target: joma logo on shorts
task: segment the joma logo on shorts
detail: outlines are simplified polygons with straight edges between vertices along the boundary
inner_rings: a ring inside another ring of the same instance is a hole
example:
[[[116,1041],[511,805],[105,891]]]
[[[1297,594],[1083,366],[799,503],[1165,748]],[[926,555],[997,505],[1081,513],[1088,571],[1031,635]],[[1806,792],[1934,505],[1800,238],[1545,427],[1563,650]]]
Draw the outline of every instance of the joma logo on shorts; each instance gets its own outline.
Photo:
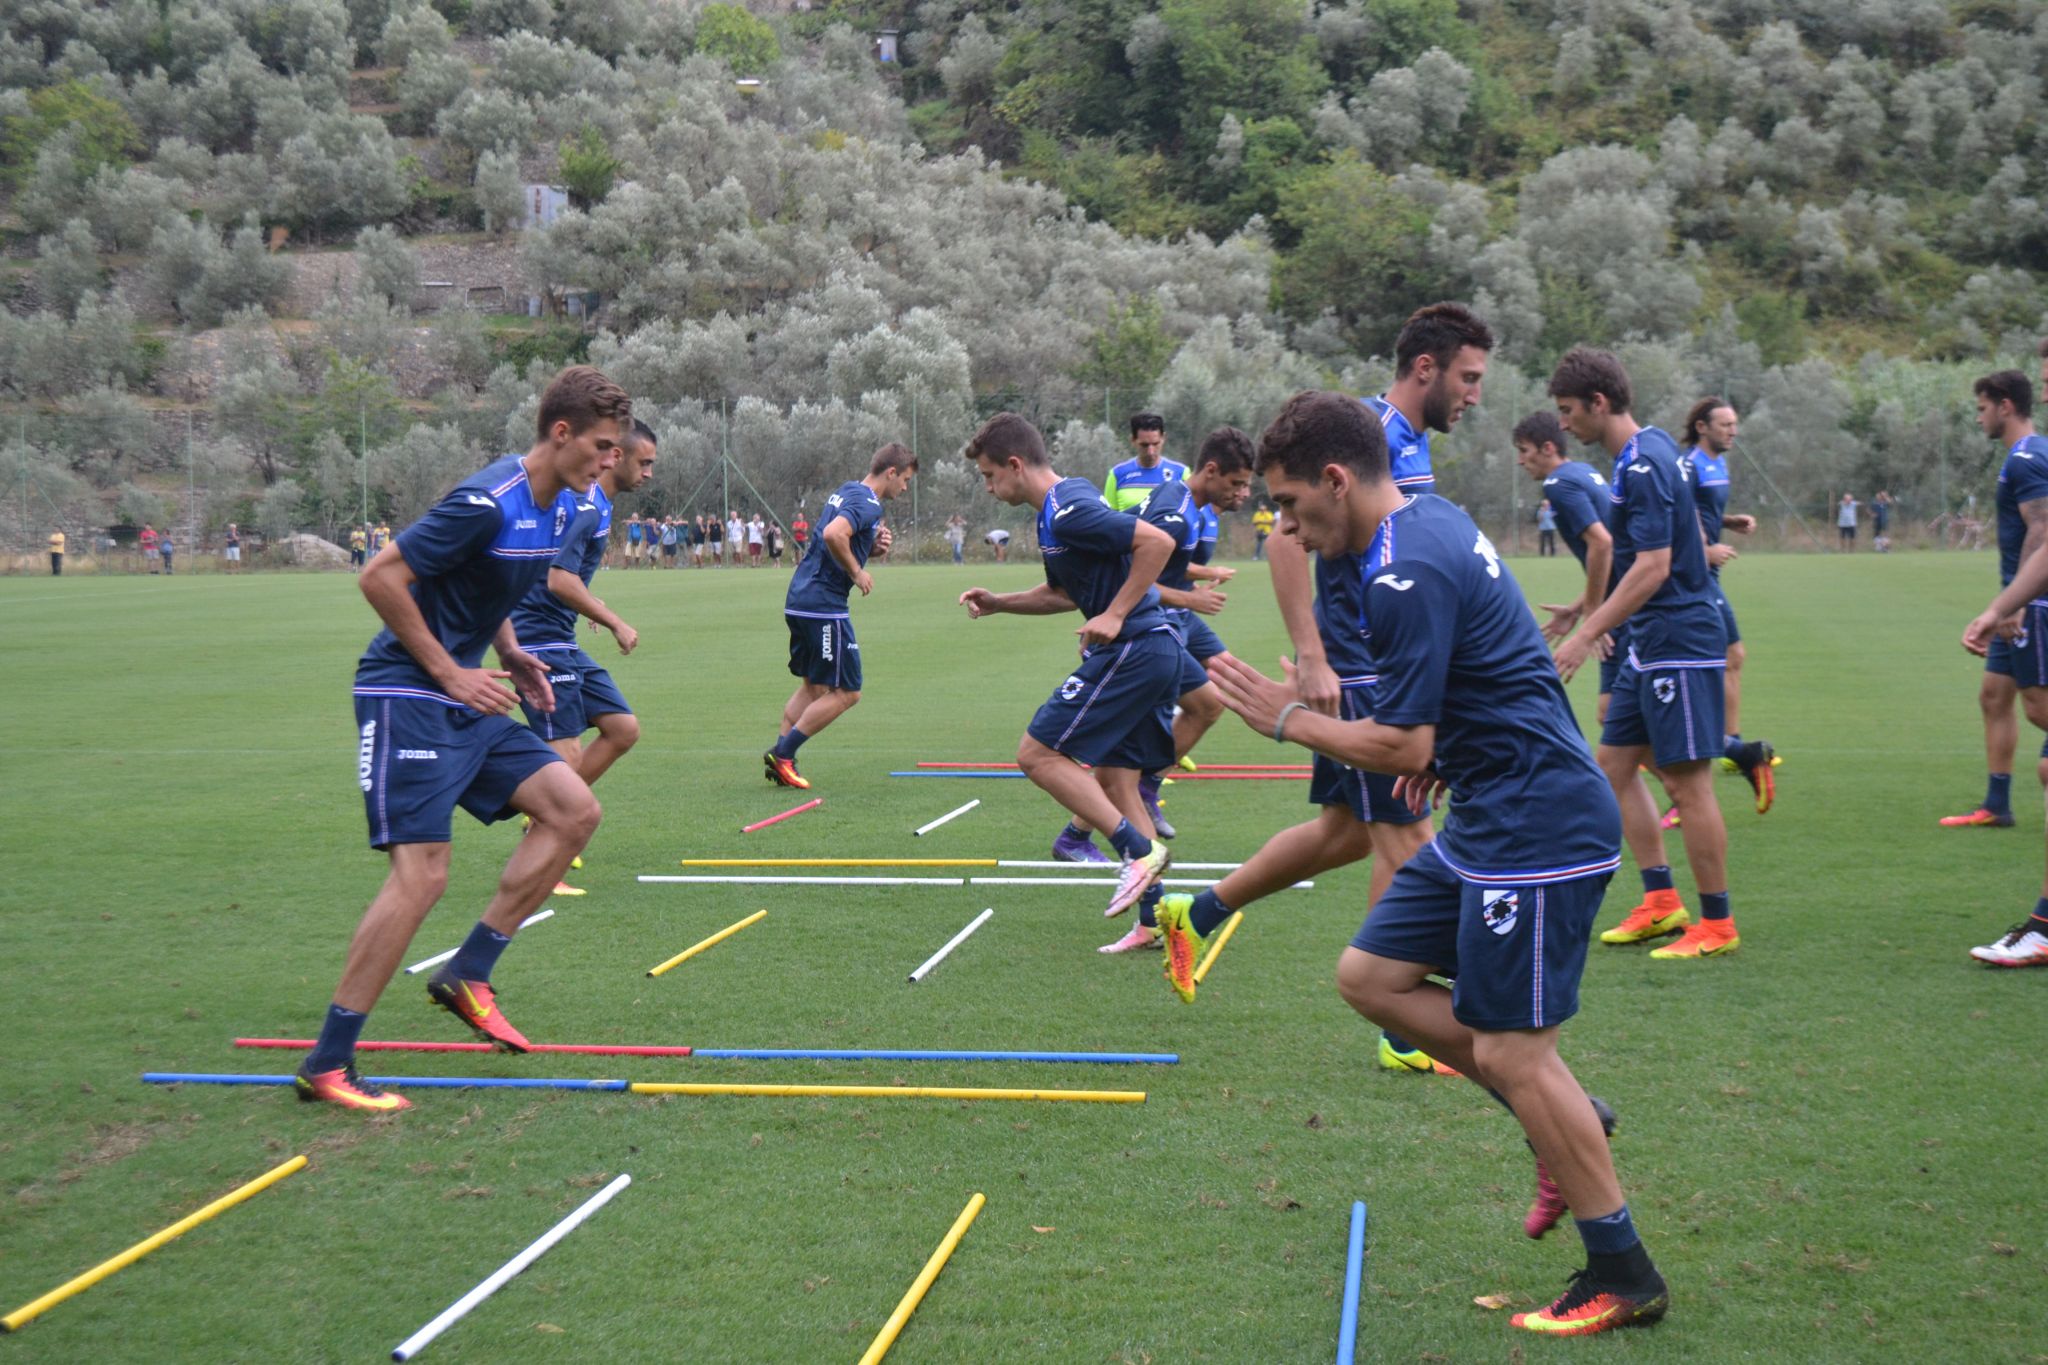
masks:
[[[438,751],[431,749],[400,749],[395,753],[398,760],[438,760]]]
[[[821,657],[828,662],[834,658],[834,633],[829,625],[821,631]]]
[[[359,752],[359,766],[358,775],[360,788],[366,792],[371,791],[377,723],[373,720],[362,725]]]

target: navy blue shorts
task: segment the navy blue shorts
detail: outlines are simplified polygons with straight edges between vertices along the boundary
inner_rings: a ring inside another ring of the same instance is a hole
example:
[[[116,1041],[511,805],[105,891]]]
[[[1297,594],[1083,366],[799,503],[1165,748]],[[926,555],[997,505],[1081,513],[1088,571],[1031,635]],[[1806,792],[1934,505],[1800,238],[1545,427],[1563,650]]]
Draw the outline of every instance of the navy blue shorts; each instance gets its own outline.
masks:
[[[1184,609],[1179,614],[1177,625],[1188,653],[1204,664],[1210,659],[1227,652],[1227,647],[1208,624],[1196,613]]]
[[[1985,671],[2011,677],[2020,688],[2048,686],[2048,606],[2030,602],[2022,611],[2022,634],[2011,642],[1994,636],[1987,652]]]
[[[1182,661],[1189,658],[1171,632],[1157,631],[1090,649],[1078,667],[1037,711],[1026,730],[1030,737],[1061,754],[1091,766],[1157,771],[1173,764],[1172,706],[1181,694]]]
[[[1655,764],[1660,767],[1721,756],[1724,745],[1724,668],[1664,668],[1645,672],[1625,663],[1616,680],[1600,739],[1602,745],[1618,747],[1650,746]]]
[[[1607,658],[1599,660],[1599,695],[1608,696],[1612,694],[1621,669],[1625,666],[1628,646],[1625,625],[1611,633],[1612,651]]]
[[[1735,614],[1725,595],[1720,589],[1718,583],[1714,586],[1716,590],[1716,603],[1722,622],[1728,645],[1730,649],[1741,640]]]
[[[394,688],[356,692],[354,702],[360,740],[358,770],[372,847],[380,850],[396,844],[449,842],[452,836],[452,812],[458,804],[485,825],[512,815],[509,799],[521,783],[548,764],[562,760],[535,732],[508,716],[487,716],[419,691]]]
[[[600,715],[628,713],[632,711],[608,671],[594,662],[581,648],[572,648],[538,651],[535,656],[547,664],[555,701],[554,712],[540,712],[522,699],[522,704],[529,726],[545,740],[575,739],[593,726]]]
[[[1179,679],[1176,696],[1183,696],[1208,684],[1210,680],[1206,669],[1201,661],[1183,648],[1179,668]]]
[[[1309,798],[1310,804],[1323,807],[1345,806],[1360,823],[1382,823],[1390,825],[1409,825],[1427,818],[1426,813],[1416,813],[1393,795],[1394,776],[1351,768],[1318,753],[1313,760]],[[1369,719],[1372,713],[1372,699],[1368,688],[1348,686],[1341,691],[1340,716],[1347,720]]]
[[[840,690],[861,691],[863,679],[859,647],[848,617],[811,617],[785,614],[790,634],[790,673],[813,684]]]
[[[1593,926],[1612,872],[1548,883],[1498,886],[1465,882],[1449,870],[1431,841],[1400,869],[1353,939],[1352,946],[1382,958],[1427,965],[1453,980],[1453,1015],[1467,1027],[1489,1031],[1554,1027],[1577,1013],[1579,987]]]

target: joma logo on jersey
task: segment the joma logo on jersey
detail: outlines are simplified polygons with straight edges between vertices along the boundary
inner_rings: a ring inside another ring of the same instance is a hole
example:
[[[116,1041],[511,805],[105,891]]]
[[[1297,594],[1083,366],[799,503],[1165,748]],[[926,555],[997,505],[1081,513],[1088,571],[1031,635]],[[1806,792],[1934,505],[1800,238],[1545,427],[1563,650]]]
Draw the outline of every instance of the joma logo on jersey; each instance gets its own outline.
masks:
[[[1515,890],[1499,890],[1483,892],[1482,915],[1483,921],[1496,936],[1505,936],[1515,928],[1519,914],[1519,892]]]
[[[378,724],[373,720],[362,725],[359,752],[359,784],[364,792],[370,791],[373,784],[372,777],[374,765],[375,739]]]
[[[516,519],[514,525],[514,530],[525,530],[536,529],[539,522],[535,519]]]
[[[1414,587],[1414,580],[1401,579],[1392,573],[1384,573],[1373,580],[1374,585],[1386,585],[1397,591],[1406,591]]]

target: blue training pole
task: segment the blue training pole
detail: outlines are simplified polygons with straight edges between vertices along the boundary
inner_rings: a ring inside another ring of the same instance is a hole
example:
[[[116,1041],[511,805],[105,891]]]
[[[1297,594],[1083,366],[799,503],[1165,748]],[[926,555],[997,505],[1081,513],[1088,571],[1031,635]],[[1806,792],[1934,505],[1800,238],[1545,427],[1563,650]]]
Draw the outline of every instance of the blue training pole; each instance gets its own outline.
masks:
[[[701,1058],[854,1060],[859,1059],[902,1060],[1043,1062],[1051,1063],[1176,1064],[1179,1054],[1168,1053],[894,1050],[764,1049],[730,1049],[694,1047],[691,1056]]]
[[[1367,1205],[1362,1201],[1355,1201],[1351,1210],[1345,1279],[1339,1339],[1336,1357],[1337,1365],[1352,1365],[1355,1360],[1359,1305],[1367,1214]]]
[[[629,1083],[622,1079],[588,1079],[415,1077],[370,1077],[371,1084],[407,1088],[496,1088],[624,1091]],[[291,1085],[295,1077],[289,1075],[260,1075],[250,1074],[149,1072],[143,1074],[142,1081],[154,1084]]]

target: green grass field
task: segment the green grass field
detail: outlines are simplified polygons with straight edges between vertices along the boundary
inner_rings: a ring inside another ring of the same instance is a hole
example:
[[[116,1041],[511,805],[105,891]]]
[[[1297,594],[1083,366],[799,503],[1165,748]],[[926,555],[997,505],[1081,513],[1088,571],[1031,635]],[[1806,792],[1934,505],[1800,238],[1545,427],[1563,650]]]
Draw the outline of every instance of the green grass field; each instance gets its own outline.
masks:
[[[1363,867],[1256,906],[1191,1008],[1167,991],[1156,955],[1104,959],[1099,891],[639,886],[684,856],[1043,856],[1060,819],[1028,783],[888,780],[917,759],[1007,760],[1032,709],[1067,670],[1075,621],[965,617],[952,601],[971,582],[1022,587],[1036,568],[887,567],[857,612],[869,699],[802,755],[825,805],[753,836],[738,827],[795,803],[761,780],[758,757],[788,689],[779,574],[610,572],[598,587],[644,636],[615,672],[643,717],[645,740],[598,788],[607,811],[575,900],[515,944],[496,975],[512,1018],[535,1040],[728,1046],[1177,1050],[1173,1068],[385,1056],[372,1072],[1146,1089],[1144,1106],[423,1091],[399,1120],[368,1122],[269,1090],[141,1086],[144,1069],[287,1072],[297,1056],[232,1049],[234,1035],[306,1036],[319,1024],[348,936],[384,865],[364,847],[348,680],[373,619],[344,575],[0,580],[18,714],[0,742],[9,874],[0,888],[0,1312],[26,1301],[299,1151],[311,1168],[52,1311],[0,1346],[1,1363],[129,1359],[326,1361],[384,1353],[619,1171],[635,1185],[430,1349],[427,1360],[854,1361],[973,1191],[989,1204],[890,1356],[892,1361],[1319,1361],[1333,1354],[1350,1201],[1371,1205],[1361,1357],[1486,1361],[1563,1351],[1606,1359],[2037,1360],[2048,1244],[2037,1183],[2048,972],[1991,972],[1966,958],[2031,907],[2041,870],[2040,799],[2023,742],[2017,829],[1940,831],[1933,822],[1982,794],[1975,665],[1954,643],[1995,582],[1988,556],[1746,558],[1728,574],[1752,653],[1744,729],[1784,752],[1779,809],[1759,820],[1726,777],[1740,954],[1691,966],[1597,946],[1563,1050],[1583,1081],[1621,1111],[1616,1160],[1676,1305],[1658,1329],[1554,1348],[1520,1340],[1474,1295],[1545,1301],[1581,1261],[1569,1229],[1538,1245],[1520,1236],[1531,1165],[1513,1122],[1467,1082],[1377,1071],[1370,1029],[1334,995],[1330,969],[1363,914]],[[1181,860],[1239,860],[1307,810],[1300,784],[1180,783],[1168,795]],[[457,820],[453,884],[407,960],[456,945],[483,904],[514,833]],[[1218,628],[1244,658],[1272,661],[1283,641],[1261,567],[1248,567]],[[404,976],[373,1015],[366,1038],[462,1038]],[[1275,747],[1227,718],[1198,755],[1216,763],[1274,758]],[[645,969],[759,907],[769,918],[656,981]],[[997,916],[920,986],[905,975],[986,904]],[[1514,562],[1532,599],[1567,594],[1571,561]],[[920,840],[910,829],[975,795],[983,807]],[[1634,903],[1634,868],[1622,869],[1602,921]]]

